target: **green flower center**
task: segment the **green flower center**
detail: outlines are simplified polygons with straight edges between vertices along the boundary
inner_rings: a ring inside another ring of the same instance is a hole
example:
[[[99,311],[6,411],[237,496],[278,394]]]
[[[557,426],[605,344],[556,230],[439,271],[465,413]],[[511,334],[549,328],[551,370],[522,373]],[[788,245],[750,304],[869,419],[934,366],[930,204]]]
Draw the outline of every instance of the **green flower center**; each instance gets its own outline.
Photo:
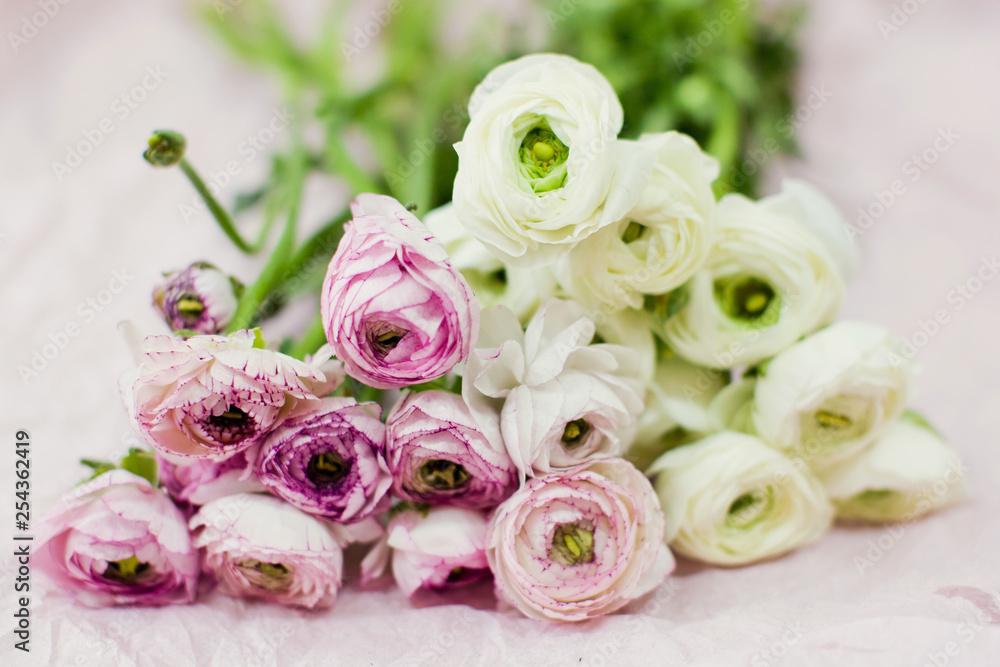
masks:
[[[777,322],[780,310],[780,299],[769,283],[753,276],[741,276],[743,277],[722,278],[715,281],[714,288],[716,301],[724,314],[731,319],[758,328],[770,326]]]
[[[284,564],[264,562],[254,559],[246,559],[236,563],[236,568],[240,570],[252,586],[270,591],[286,589],[290,586],[294,570]]]
[[[577,524],[558,524],[553,534],[549,555],[550,559],[563,565],[572,567],[578,565],[592,562],[595,558],[594,547],[594,529]]]
[[[469,483],[471,476],[463,466],[452,461],[441,459],[426,460],[420,467],[418,472],[419,482],[434,490],[452,490],[460,488]]]
[[[395,349],[408,332],[404,329],[391,325],[383,323],[374,331],[369,334],[368,338],[372,352],[377,359],[381,361],[394,349]]]
[[[647,228],[643,225],[634,221],[630,221],[625,228],[621,236],[622,240],[626,245],[640,239]]]
[[[577,419],[566,424],[561,440],[566,450],[570,450],[574,449],[582,443],[589,432],[591,427],[584,419]]]
[[[567,163],[569,148],[552,132],[548,122],[543,120],[526,134],[520,146],[519,153],[519,167],[521,173],[536,194],[541,194],[564,187],[568,172]]]
[[[135,585],[142,579],[144,574],[152,572],[148,563],[139,561],[137,557],[134,555],[129,558],[117,561],[108,562],[107,566],[103,575],[106,579],[110,579],[128,585]]]
[[[769,486],[764,490],[756,490],[745,493],[736,498],[729,506],[725,520],[726,528],[741,529],[750,528],[764,518],[773,506],[774,502],[774,489]]]
[[[349,467],[339,455],[333,452],[325,452],[311,456],[306,471],[306,477],[318,487],[329,487],[334,485],[338,482],[347,474]]]

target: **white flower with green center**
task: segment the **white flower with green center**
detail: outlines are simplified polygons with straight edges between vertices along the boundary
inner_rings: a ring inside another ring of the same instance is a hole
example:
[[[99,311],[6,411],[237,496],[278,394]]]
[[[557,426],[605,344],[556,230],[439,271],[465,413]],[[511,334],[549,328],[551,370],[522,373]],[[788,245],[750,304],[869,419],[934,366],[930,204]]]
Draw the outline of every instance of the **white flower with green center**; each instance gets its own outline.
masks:
[[[866,449],[903,410],[908,396],[912,370],[903,360],[898,342],[882,327],[861,322],[842,321],[812,335],[789,348],[770,361],[755,386],[752,413],[753,430],[765,441],[790,455],[804,460],[817,471],[824,471],[854,458]]]
[[[893,423],[875,443],[855,460],[824,475],[825,484],[840,518],[881,523],[911,520],[960,500],[965,490],[964,467],[955,451],[920,417],[912,413],[905,414]]]
[[[664,294],[681,286],[701,267],[708,255],[712,241],[712,220],[716,204],[711,185],[719,173],[718,161],[704,153],[690,137],[674,132],[642,136],[637,143],[657,155],[651,178],[633,209],[620,220],[594,234],[577,246],[562,263],[558,275],[566,291],[583,304],[608,310],[643,307],[644,295]]]
[[[717,565],[743,565],[778,556],[815,541],[829,528],[834,511],[822,484],[807,470],[802,470],[786,457],[753,436],[726,431],[669,451],[658,459],[647,473],[652,477],[666,520],[665,539],[673,550],[692,558]]]
[[[856,252],[847,235],[843,220],[824,196],[807,185],[786,181],[782,194],[754,202],[740,195],[726,195],[717,206],[715,243],[704,266],[679,291],[651,300],[654,317],[667,318],[662,332],[669,345],[681,355],[700,365],[721,368],[756,364],[776,354],[800,338],[831,322],[839,309],[856,262]]]
[[[475,90],[469,103],[470,121],[462,140],[455,147],[460,159],[453,195],[456,216],[469,231],[507,264],[527,267],[551,263],[591,234],[622,219],[633,208],[650,176],[654,155],[633,142],[617,141],[623,122],[623,110],[611,85],[596,69],[565,55],[537,54],[511,61],[493,70]]]

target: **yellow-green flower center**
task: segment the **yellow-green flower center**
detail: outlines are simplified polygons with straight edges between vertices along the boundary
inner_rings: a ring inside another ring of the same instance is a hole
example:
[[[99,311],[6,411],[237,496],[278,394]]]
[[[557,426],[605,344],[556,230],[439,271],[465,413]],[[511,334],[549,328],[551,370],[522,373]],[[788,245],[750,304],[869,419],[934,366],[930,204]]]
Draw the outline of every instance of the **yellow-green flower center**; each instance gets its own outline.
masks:
[[[736,529],[748,529],[763,519],[774,505],[774,489],[768,485],[767,489],[750,491],[739,496],[729,506],[724,524],[727,528]]]
[[[591,562],[595,559],[594,544],[594,535],[593,530],[575,523],[559,524],[553,533],[549,556],[554,561],[566,566],[574,566]]]
[[[583,419],[578,419],[567,423],[564,430],[561,440],[566,449],[573,449],[582,444],[590,429],[590,425]]]
[[[722,312],[731,319],[756,328],[771,326],[777,322],[780,311],[780,299],[771,285],[765,281],[752,276],[739,276],[719,279],[714,283],[715,298]]]
[[[522,175],[536,194],[540,194],[561,188],[565,185],[568,174],[567,162],[569,149],[552,131],[548,123],[543,120],[527,133],[521,143],[519,150],[519,167]]]

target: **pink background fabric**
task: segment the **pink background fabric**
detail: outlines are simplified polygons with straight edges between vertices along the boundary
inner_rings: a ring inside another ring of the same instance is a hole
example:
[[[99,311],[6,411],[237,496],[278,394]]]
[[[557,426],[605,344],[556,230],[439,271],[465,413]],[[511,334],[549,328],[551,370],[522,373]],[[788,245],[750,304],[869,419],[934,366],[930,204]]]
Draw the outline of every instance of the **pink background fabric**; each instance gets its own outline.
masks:
[[[0,664],[57,665],[629,665],[991,665],[1000,653],[1000,353],[1000,281],[988,266],[1000,252],[1000,94],[995,83],[1000,66],[1000,6],[987,0],[894,3],[913,12],[897,30],[883,37],[878,25],[894,12],[891,0],[814,0],[803,36],[804,58],[799,94],[801,159],[767,161],[769,193],[785,174],[807,178],[828,192],[853,222],[899,179],[902,192],[860,236],[864,266],[848,297],[843,316],[875,320],[917,344],[922,373],[915,403],[962,452],[972,493],[967,503],[902,529],[837,527],[821,543],[776,561],[730,571],[687,563],[657,593],[621,614],[570,627],[538,623],[496,606],[483,589],[472,592],[473,607],[430,594],[411,603],[393,586],[360,592],[355,571],[334,610],[313,614],[208,595],[194,606],[149,610],[86,610],[33,578],[31,654],[14,651],[14,547],[0,546]],[[117,388],[117,377],[131,362],[115,325],[126,318],[150,332],[163,330],[149,306],[151,289],[161,272],[205,258],[245,279],[253,278],[256,262],[238,256],[204,211],[185,224],[178,205],[192,205],[195,195],[178,170],[153,170],[139,158],[151,129],[171,127],[187,134],[190,160],[208,176],[235,159],[241,172],[222,192],[224,202],[260,181],[269,166],[266,153],[252,156],[239,145],[270,122],[281,104],[268,80],[239,66],[193,19],[189,3],[105,1],[67,4],[14,53],[6,37],[0,51],[0,274],[2,438],[0,489],[13,489],[13,440],[17,428],[31,431],[32,505],[35,518],[82,475],[77,458],[120,455],[133,443]],[[303,225],[314,228],[349,196],[343,186],[317,178],[310,182]],[[51,165],[107,117],[114,129],[60,183]],[[71,323],[77,332],[37,376],[22,382],[16,369]],[[949,128],[957,138],[916,181],[909,161]],[[7,1],[1,5],[0,32],[20,31],[37,4]],[[161,73],[134,109],[118,98],[142,83],[150,68]],[[292,307],[276,325],[288,330],[307,320],[312,303]],[[295,25],[308,35],[317,3],[294,3]],[[980,272],[989,278],[969,301],[953,291]],[[13,493],[5,491],[4,537],[13,533]],[[288,140],[279,130],[270,148]],[[944,325],[926,324],[943,312]]]

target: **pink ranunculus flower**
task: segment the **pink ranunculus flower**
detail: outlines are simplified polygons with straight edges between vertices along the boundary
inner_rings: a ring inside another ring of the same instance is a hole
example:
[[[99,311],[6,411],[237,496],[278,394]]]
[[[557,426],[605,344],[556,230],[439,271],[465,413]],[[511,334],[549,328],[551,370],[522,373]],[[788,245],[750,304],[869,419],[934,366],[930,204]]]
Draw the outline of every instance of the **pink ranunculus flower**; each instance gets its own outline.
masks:
[[[330,350],[327,346],[308,363],[262,347],[254,331],[242,330],[227,336],[194,336],[186,340],[160,335],[147,337],[139,343],[137,353],[138,367],[121,376],[121,387],[127,408],[140,434],[150,445],[163,454],[192,458],[223,459],[259,444],[298,402],[326,396],[344,380],[341,365],[328,359]]]
[[[183,515],[165,493],[152,487],[147,480],[127,471],[115,469],[104,473],[72,490],[37,524],[32,563],[58,586],[73,595],[80,603],[92,607],[119,605],[153,606],[190,603],[194,600],[199,572],[198,555],[192,544]]]
[[[275,497],[261,494],[239,494],[215,500],[203,506],[189,521],[195,545],[203,549],[203,570],[214,578],[220,591],[229,596],[261,599],[280,604],[311,608],[333,606],[341,585],[345,540],[334,531],[332,525],[311,516]]]
[[[656,496],[648,480],[624,459],[606,459],[569,471],[532,478],[497,509],[490,524],[487,540],[487,554],[499,594],[528,616],[539,620],[578,621],[612,612],[656,587],[674,568],[673,556],[664,543],[664,519]]]
[[[322,293],[321,307],[327,338],[352,377],[379,389],[399,388],[441,377],[467,357],[479,331],[479,306],[468,283],[450,263],[443,246],[416,217],[391,197],[362,193],[352,205],[353,220],[346,225],[344,235],[329,266]]]
[[[218,498],[244,492],[249,493],[265,491],[264,487],[257,479],[252,466],[259,448],[255,447],[234,454],[222,460],[169,458],[157,453],[160,475],[160,483],[178,506],[187,511],[198,507]]]
[[[517,487],[516,469],[500,443],[491,444],[478,426],[461,396],[445,391],[435,390],[405,394],[394,407],[387,418],[387,461],[393,477],[393,493],[400,498],[419,503],[446,504],[486,509],[495,507]]]
[[[380,419],[380,407],[374,403],[359,404],[354,398],[331,397],[305,405],[303,409],[290,414],[262,445],[255,462],[258,479],[268,490],[306,512],[331,520],[346,523],[358,522],[387,509],[389,502],[388,492],[392,481],[384,456],[385,446],[385,427]]]
[[[362,578],[366,582],[382,575],[390,560],[394,579],[407,596],[411,596],[421,588],[436,590],[448,589],[481,580],[490,574],[485,551],[485,542],[488,520],[485,514],[476,510],[454,507],[433,507],[426,510],[408,509],[400,512],[390,521],[385,538],[375,545],[362,564]]]

